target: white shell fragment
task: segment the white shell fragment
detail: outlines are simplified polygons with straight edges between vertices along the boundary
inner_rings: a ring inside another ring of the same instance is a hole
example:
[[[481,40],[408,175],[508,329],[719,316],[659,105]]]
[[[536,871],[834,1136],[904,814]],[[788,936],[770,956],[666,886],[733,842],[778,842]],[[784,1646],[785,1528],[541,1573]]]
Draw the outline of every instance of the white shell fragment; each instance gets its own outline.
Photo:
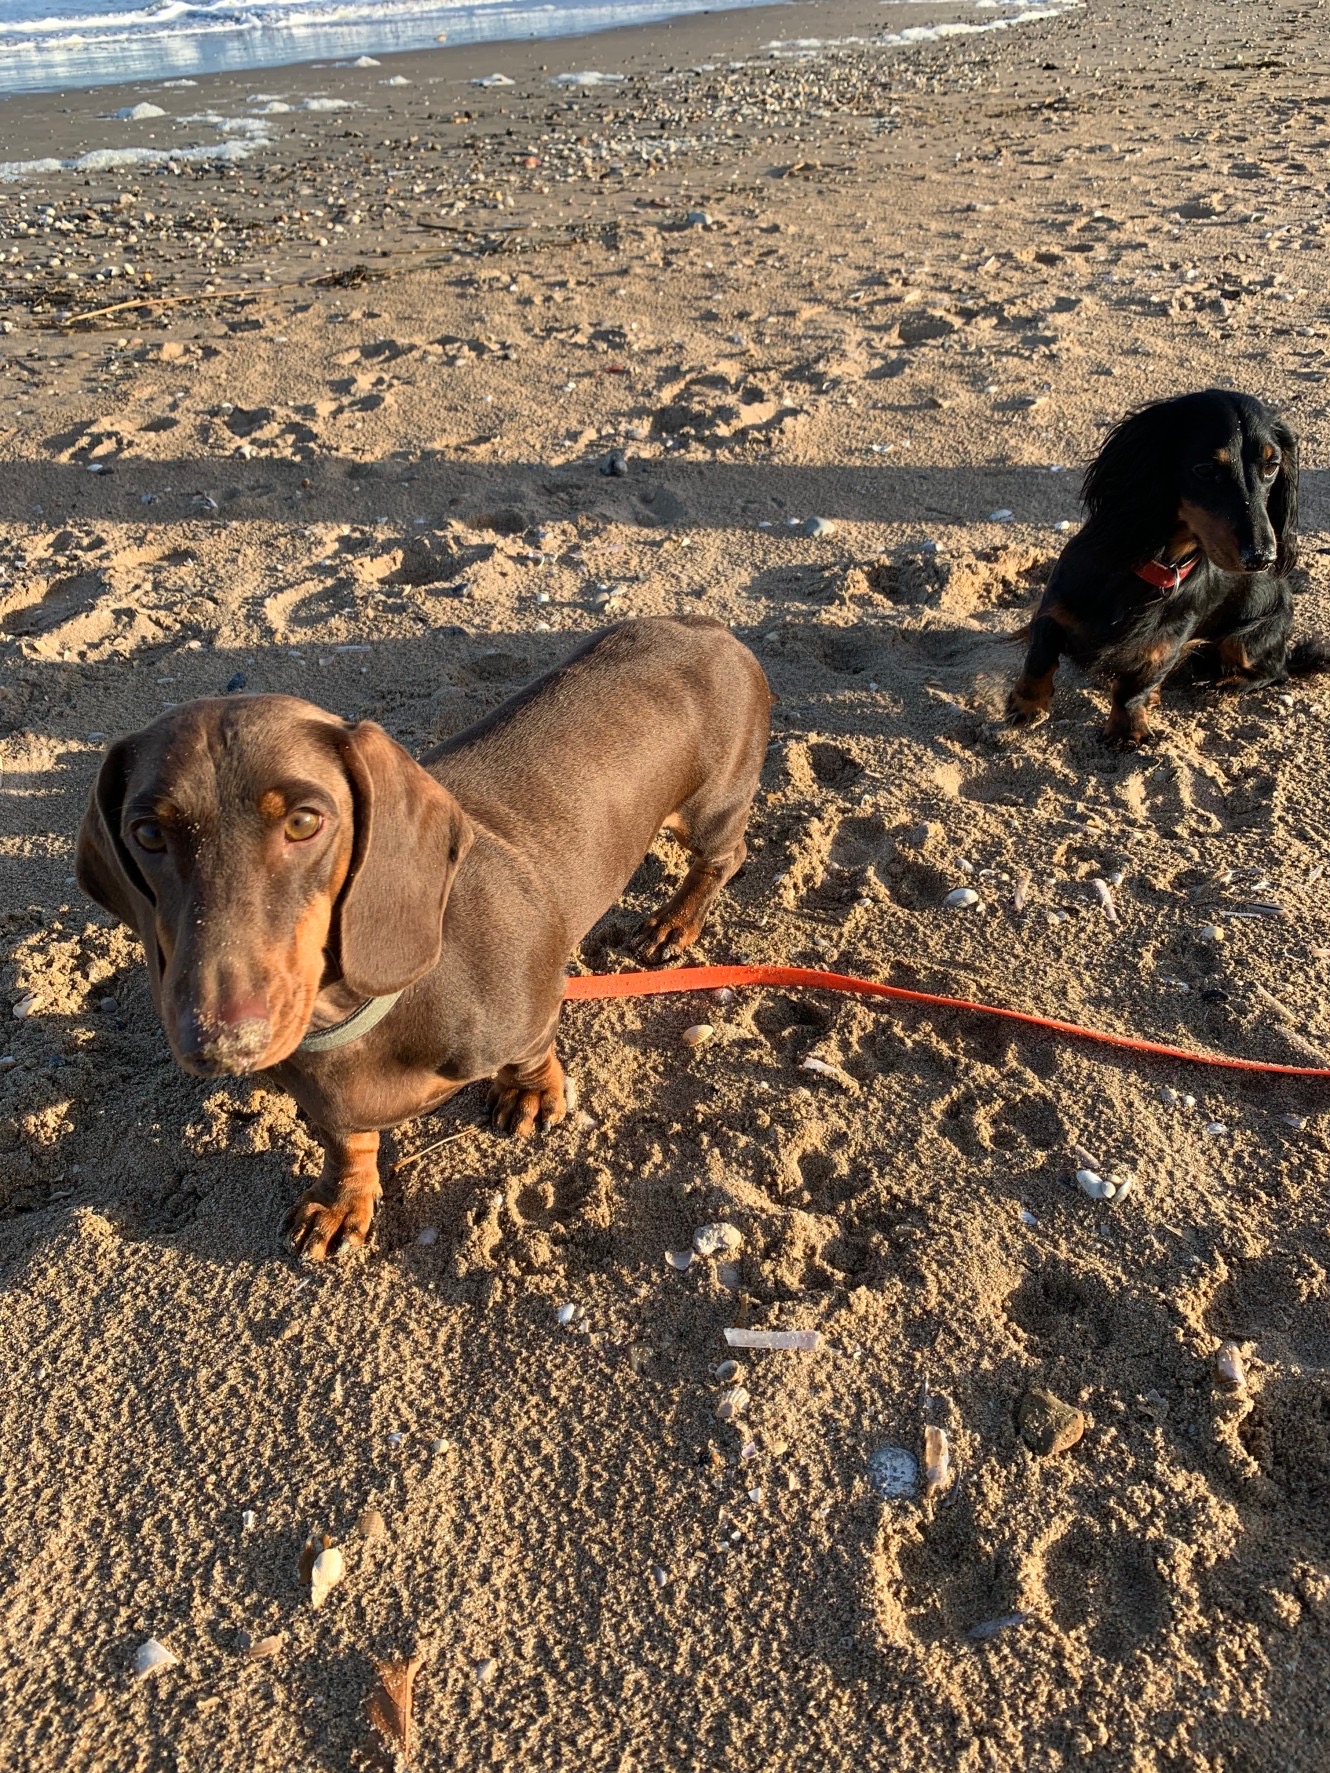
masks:
[[[750,1401],[750,1394],[741,1384],[727,1388],[721,1393],[716,1405],[715,1415],[721,1421],[733,1421],[744,1412]]]
[[[682,1033],[680,1037],[682,1044],[689,1048],[698,1048],[714,1037],[715,1029],[710,1023],[699,1023],[686,1028]]]
[[[135,1650],[132,1665],[132,1671],[135,1676],[140,1678],[163,1668],[179,1664],[179,1658],[166,1646],[154,1637],[150,1637]]]
[[[1079,1188],[1090,1198],[1096,1200],[1113,1199],[1118,1189],[1114,1183],[1105,1179],[1091,1169],[1079,1169],[1076,1173],[1076,1181]]]
[[[980,895],[973,888],[962,887],[953,890],[947,894],[944,902],[947,907],[959,909],[972,908],[980,902]]]
[[[1119,922],[1113,891],[1106,879],[1097,876],[1092,878],[1090,883],[1108,922],[1115,925]]]
[[[754,1349],[789,1350],[812,1353],[820,1350],[823,1340],[820,1332],[813,1330],[754,1330],[738,1328],[725,1328],[724,1334],[727,1344],[732,1347]]]
[[[329,1594],[344,1578],[345,1566],[342,1552],[337,1547],[326,1547],[315,1560],[311,1572],[311,1608],[319,1609]]]
[[[709,1257],[737,1253],[743,1246],[743,1235],[737,1227],[727,1222],[713,1222],[698,1228],[693,1236],[693,1249],[699,1256]]]
[[[566,1327],[572,1323],[577,1313],[576,1304],[566,1303],[558,1307],[555,1314],[556,1322],[560,1327]]]
[[[1198,939],[1206,944],[1215,945],[1222,944],[1227,934],[1222,927],[1214,924],[1210,924],[1201,928],[1198,934]]]
[[[802,1060],[800,1069],[830,1079],[852,1094],[857,1094],[859,1090],[858,1081],[841,1067],[811,1054]]]
[[[1013,892],[1013,908],[1018,912],[1024,911],[1028,902],[1029,895],[1033,880],[1032,874],[1024,871],[1017,879]]]
[[[1221,1384],[1235,1390],[1245,1388],[1247,1379],[1245,1364],[1238,1344],[1227,1340],[1216,1352],[1214,1359],[1215,1372]]]
[[[257,1521],[256,1511],[247,1509],[242,1514],[242,1525],[245,1531],[250,1531],[254,1529]]]
[[[926,1425],[924,1433],[924,1494],[926,1499],[941,1495],[950,1487],[954,1479],[954,1473],[948,1436],[944,1430],[933,1425]]]
[[[666,1260],[669,1266],[680,1272],[686,1271],[690,1266],[693,1260],[693,1251],[690,1249],[682,1251],[666,1251]]]
[[[885,1499],[913,1497],[917,1486],[919,1472],[918,1461],[908,1449],[891,1445],[878,1448],[867,1460],[867,1473],[869,1482],[876,1494]]]

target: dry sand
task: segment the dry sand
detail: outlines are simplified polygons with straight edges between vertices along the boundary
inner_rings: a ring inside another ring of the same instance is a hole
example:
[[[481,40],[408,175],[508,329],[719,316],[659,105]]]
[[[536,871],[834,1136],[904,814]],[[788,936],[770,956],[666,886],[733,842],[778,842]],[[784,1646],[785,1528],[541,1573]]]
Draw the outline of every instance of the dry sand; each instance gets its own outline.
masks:
[[[269,145],[238,165],[52,173],[4,186],[0,481],[5,1059],[0,1207],[0,1762],[15,1769],[339,1769],[369,1766],[372,1659],[421,1650],[416,1763],[423,1768],[1314,1770],[1329,1764],[1330,1255],[1324,1091],[1118,1056],[962,1018],[775,993],[568,1010],[561,1040],[586,1117],[528,1146],[485,1131],[477,1091],[387,1141],[390,1160],[458,1135],[391,1181],[374,1248],[302,1274],[274,1229],[316,1154],[282,1094],[179,1074],[152,1012],[138,946],[73,888],[72,839],[106,737],[236,678],[379,720],[411,747],[456,729],[617,613],[709,609],[754,644],[782,700],[749,862],[705,939],[706,957],[828,965],[1221,1051],[1297,1061],[1330,1049],[1325,686],[1230,700],[1170,689],[1153,750],[1123,759],[1100,746],[1103,694],[1067,673],[1050,726],[1016,737],[995,724],[1019,625],[1076,509],[1076,468],[1129,405],[1222,380],[1278,401],[1304,435],[1305,630],[1327,632],[1325,197],[1330,98],[1324,7],[1102,1],[1012,30],[888,50],[854,42],[797,60],[761,49],[775,38],[867,36],[933,15],[849,0],[565,43],[387,58],[381,70],[319,69],[5,105],[3,158],[221,138],[177,115],[249,115],[276,93]],[[866,1471],[883,1444],[919,1450],[926,1423],[947,1428],[960,1472],[944,1506],[876,1497]],[[747,1428],[716,1420],[724,1325],[818,1328],[824,1351],[746,1358]],[[579,958],[603,970],[680,864],[664,842]],[[1039,1459],[1017,1437],[1016,1408],[1032,1384],[1086,1413],[1080,1444]],[[302,1544],[326,1531],[345,1553],[346,1578],[317,1613],[298,1580]],[[1136,1186],[1122,1203],[1094,1204],[1069,1185],[1077,1143]],[[715,1219],[743,1232],[735,1264],[665,1262]],[[211,287],[214,297],[63,325],[61,312]],[[1242,1344],[1248,1388],[1225,1395],[1211,1365],[1222,1338]],[[154,1634],[180,1665],[134,1681],[134,1649]],[[147,97],[171,114],[140,126],[100,118]],[[1115,927],[1089,881],[1120,871]],[[616,85],[561,89],[554,74],[622,73]],[[705,1014],[718,1036],[690,1053],[679,1032]],[[982,910],[941,906],[969,882]]]

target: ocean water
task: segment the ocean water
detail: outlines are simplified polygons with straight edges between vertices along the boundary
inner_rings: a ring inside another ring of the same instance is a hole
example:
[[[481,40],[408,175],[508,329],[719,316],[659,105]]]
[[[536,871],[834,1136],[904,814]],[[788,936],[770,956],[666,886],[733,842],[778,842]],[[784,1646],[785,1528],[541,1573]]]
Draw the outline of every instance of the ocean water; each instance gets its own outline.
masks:
[[[515,4],[507,0],[235,0],[65,0],[0,0],[0,94],[82,88],[125,80],[187,78],[213,71],[255,69],[298,61],[347,58],[429,46],[441,40],[456,44],[580,34],[700,11],[771,3],[761,0],[609,0],[546,0],[546,4]]]

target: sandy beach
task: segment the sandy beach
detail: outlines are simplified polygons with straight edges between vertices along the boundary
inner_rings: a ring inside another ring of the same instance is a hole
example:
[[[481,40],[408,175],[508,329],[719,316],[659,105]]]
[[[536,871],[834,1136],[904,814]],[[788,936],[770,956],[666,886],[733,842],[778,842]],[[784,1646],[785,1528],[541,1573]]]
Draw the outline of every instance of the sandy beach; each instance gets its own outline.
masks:
[[[999,719],[1027,618],[1078,510],[1079,470],[1131,406],[1218,382],[1275,403],[1302,436],[1300,632],[1330,635],[1326,226],[1330,45],[1320,4],[1140,0],[1008,9],[803,1],[578,39],[454,49],[0,101],[0,1537],[0,1762],[7,1768],[331,1773],[393,1764],[365,1714],[377,1661],[419,1653],[413,1768],[639,1772],[738,1769],[1311,1773],[1330,1764],[1330,1231],[1325,1088],[1147,1059],[965,1017],[785,991],[567,1006],[560,1027],[580,1113],[528,1144],[492,1133],[477,1089],[384,1140],[388,1191],[371,1248],[302,1270],[276,1229],[320,1159],[289,1098],[261,1081],[190,1079],[169,1058],[136,939],[77,893],[72,842],[107,741],[186,699],[243,685],[377,720],[413,751],[464,726],[620,615],[707,611],[754,647],[780,700],[748,857],[697,957],[832,968],[1217,1053],[1312,1065],[1330,1054],[1327,687],[1313,678],[1243,698],[1169,686],[1151,748],[1125,757],[1103,746],[1104,690],[1065,668],[1049,724],[1014,734]],[[664,836],[575,966],[613,972],[682,860]],[[948,1435],[957,1476],[942,1498],[881,1495],[884,1447],[922,1456],[928,1426]],[[1037,1454],[1017,1424],[1032,1387],[1084,1418],[1074,1446]],[[727,1357],[732,1326],[819,1331],[822,1348]],[[346,1576],[317,1611],[301,1578],[302,1547],[329,1536]],[[697,1229],[733,1224],[740,1248],[683,1262]],[[1094,1202],[1072,1180],[1087,1159],[1132,1190]],[[179,1661],[136,1678],[134,1654],[153,1637]],[[1246,1368],[1236,1389],[1214,1367],[1229,1340]],[[736,1421],[716,1413],[736,1382],[751,1395]]]

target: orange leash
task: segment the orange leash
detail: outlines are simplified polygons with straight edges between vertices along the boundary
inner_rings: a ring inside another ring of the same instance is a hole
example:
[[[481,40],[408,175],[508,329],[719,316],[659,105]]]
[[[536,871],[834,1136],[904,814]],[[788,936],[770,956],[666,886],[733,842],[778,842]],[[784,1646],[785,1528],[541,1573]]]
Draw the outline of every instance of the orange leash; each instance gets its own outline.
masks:
[[[770,986],[815,989],[894,1000],[921,1006],[971,1012],[1117,1048],[1210,1067],[1310,1079],[1330,1079],[1330,1067],[1297,1066],[1188,1051],[1133,1036],[1110,1033],[1027,1012],[893,986],[874,981],[812,969],[771,965],[747,966],[705,966],[612,974],[571,976],[566,980],[566,1000],[599,1000],[750,986]]]

